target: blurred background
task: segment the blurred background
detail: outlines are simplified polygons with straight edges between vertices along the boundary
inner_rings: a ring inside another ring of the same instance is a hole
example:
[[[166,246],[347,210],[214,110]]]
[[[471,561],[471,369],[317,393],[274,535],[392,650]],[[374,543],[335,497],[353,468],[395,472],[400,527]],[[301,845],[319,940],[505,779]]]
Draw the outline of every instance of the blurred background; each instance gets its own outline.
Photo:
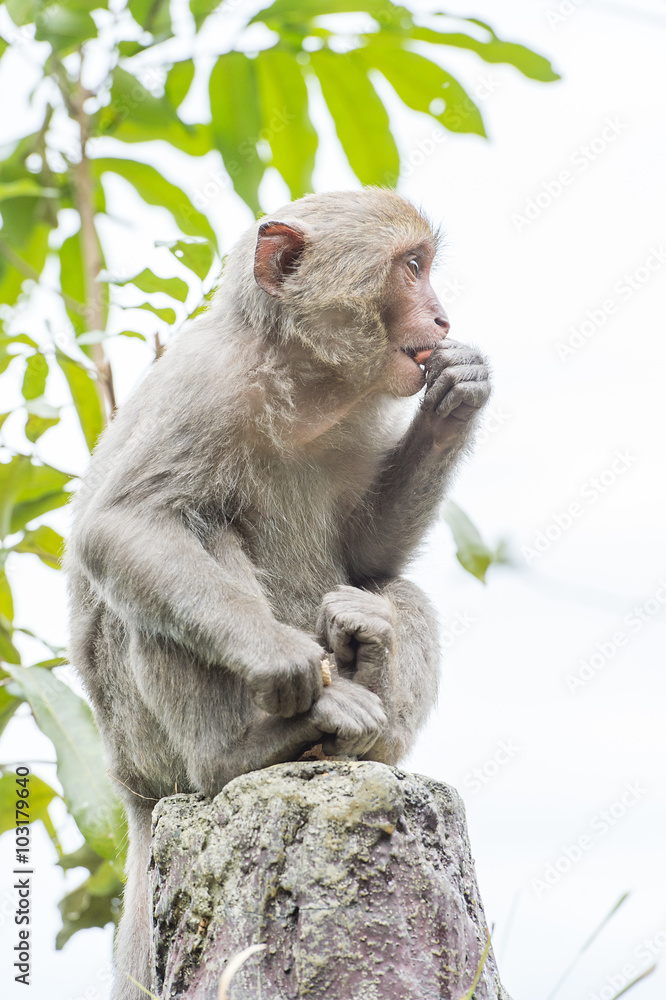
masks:
[[[63,582],[53,565],[68,520],[59,498],[71,480],[39,472],[25,485],[11,479],[17,455],[32,455],[32,465],[80,476],[110,401],[103,377],[109,359],[117,402],[127,397],[170,334],[214,284],[220,259],[258,211],[271,212],[300,191],[357,188],[361,181],[394,184],[443,227],[447,246],[433,283],[449,312],[454,339],[476,343],[491,358],[496,388],[474,456],[458,478],[453,498],[474,524],[455,540],[444,517],[410,571],[438,605],[445,651],[439,704],[405,767],[455,785],[465,800],[479,884],[503,981],[514,1000],[612,1000],[630,989],[632,1000],[661,1000],[666,990],[664,671],[666,584],[664,429],[666,230],[664,56],[666,5],[660,0],[515,0],[448,3],[445,19],[433,3],[409,3],[409,15],[386,4],[279,2],[248,27],[261,4],[229,0],[204,20],[205,3],[172,2],[148,36],[122,21],[122,2],[100,12],[97,3],[51,4],[40,21],[33,4],[0,4],[0,33],[10,45],[0,60],[1,119],[0,244],[8,248],[0,275],[4,329],[0,343],[2,441],[0,491],[13,615],[4,597],[4,660],[1,805],[13,809],[14,766],[26,762],[48,789],[63,792],[62,722],[44,709],[51,679],[35,693],[20,662],[81,693],[69,666],[58,666],[66,638]],[[60,1000],[103,1000],[109,993],[112,923],[98,927],[117,910],[117,867],[103,847],[57,866],[89,833],[78,791],[61,798],[35,785],[46,821],[33,825],[32,995]],[[289,107],[293,68],[313,66],[319,79],[306,74],[311,124],[291,111],[268,123],[244,105],[248,58],[283,42],[298,9],[309,26],[299,53],[272,67],[277,112]],[[92,122],[88,157],[124,157],[156,169],[95,172],[102,278],[94,291],[76,238],[82,204],[76,181],[81,120]],[[24,996],[11,971],[15,899],[11,874],[15,854],[12,813],[0,842],[0,950],[5,997]],[[423,62],[411,63],[394,50],[371,61],[359,92],[359,59],[334,67],[379,30]],[[172,66],[165,93],[185,123],[218,122],[213,140],[193,125],[188,132],[157,107]],[[108,97],[109,56],[119,46],[131,82],[117,74]],[[64,696],[63,715],[89,739],[88,722]],[[207,106],[210,69],[231,102]],[[93,29],[55,21],[63,8],[94,21]],[[67,111],[45,68],[74,95]],[[41,134],[35,142],[17,167],[17,141]],[[454,35],[435,44],[410,26]],[[82,40],[87,76],[76,90]],[[138,26],[151,5],[133,3]],[[66,894],[64,948],[59,902]],[[219,62],[232,49],[246,61]],[[234,143],[242,165],[233,182]],[[500,38],[527,49],[501,49]],[[51,200],[53,218],[36,207]]]

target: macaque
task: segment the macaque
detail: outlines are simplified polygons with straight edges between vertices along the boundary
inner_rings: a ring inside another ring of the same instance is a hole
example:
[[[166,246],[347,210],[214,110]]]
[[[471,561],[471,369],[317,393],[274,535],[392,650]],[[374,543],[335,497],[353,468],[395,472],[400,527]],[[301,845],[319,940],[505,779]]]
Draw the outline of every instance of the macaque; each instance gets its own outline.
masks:
[[[448,339],[449,321],[429,281],[439,235],[417,209],[392,190],[371,189],[306,196],[254,224],[231,251],[211,307],[178,336],[105,431],[77,497],[67,558],[71,613],[71,658],[85,683],[129,819],[128,881],[116,948],[115,1000],[140,1000],[129,976],[150,987],[151,909],[146,875],[153,804],[174,791],[214,794],[241,773],[297,758],[318,743],[324,752],[395,764],[408,752],[436,699],[440,655],[435,612],[422,591],[400,576],[436,516],[454,469],[471,442],[478,415],[490,393],[488,369],[478,351]],[[323,686],[321,662],[327,654],[335,664],[331,684]],[[408,399],[425,389],[418,411]]]

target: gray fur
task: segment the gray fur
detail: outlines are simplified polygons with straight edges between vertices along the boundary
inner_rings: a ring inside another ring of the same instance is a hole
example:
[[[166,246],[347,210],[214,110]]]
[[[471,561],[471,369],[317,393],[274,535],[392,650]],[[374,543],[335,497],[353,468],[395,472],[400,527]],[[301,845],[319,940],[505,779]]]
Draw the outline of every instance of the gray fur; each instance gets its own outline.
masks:
[[[405,400],[386,390],[382,377],[400,350],[399,334],[386,327],[387,303],[401,304],[390,284],[392,262],[419,243],[435,248],[437,235],[414,207],[393,192],[370,190],[310,196],[271,216],[306,232],[305,250],[296,272],[285,275],[281,296],[266,294],[252,276],[258,222],[231,253],[212,307],[181,335],[152,369],[103,435],[74,505],[74,524],[66,558],[71,604],[71,657],[90,694],[114,778],[118,779],[130,820],[129,880],[116,952],[115,1000],[139,1000],[127,974],[149,987],[150,918],[144,875],[148,861],[150,806],[173,791],[213,794],[238,774],[294,758],[323,738],[325,749],[395,764],[407,753],[436,698],[439,657],[435,614],[422,592],[398,576],[428,529],[488,392],[487,372],[479,355],[446,340],[431,357],[424,404],[405,433]],[[320,663],[324,650],[335,652],[339,668],[331,686],[322,689]]]

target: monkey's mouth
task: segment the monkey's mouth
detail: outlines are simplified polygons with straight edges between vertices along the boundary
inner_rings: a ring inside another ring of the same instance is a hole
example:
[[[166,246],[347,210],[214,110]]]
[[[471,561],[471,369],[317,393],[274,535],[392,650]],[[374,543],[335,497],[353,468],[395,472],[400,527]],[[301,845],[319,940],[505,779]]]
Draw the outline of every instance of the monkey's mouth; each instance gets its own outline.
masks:
[[[425,365],[437,345],[435,344],[427,344],[427,345],[408,347],[403,347],[402,350],[405,353],[423,370],[425,369]]]

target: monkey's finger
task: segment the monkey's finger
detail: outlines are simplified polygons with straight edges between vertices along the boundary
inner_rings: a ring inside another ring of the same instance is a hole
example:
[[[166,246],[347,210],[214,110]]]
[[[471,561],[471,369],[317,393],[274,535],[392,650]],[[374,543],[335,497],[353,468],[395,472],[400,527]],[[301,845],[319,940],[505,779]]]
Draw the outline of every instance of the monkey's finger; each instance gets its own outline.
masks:
[[[432,385],[446,368],[461,365],[480,365],[485,363],[485,357],[475,348],[467,345],[456,343],[449,344],[448,340],[437,347],[428,360],[425,366],[426,377],[428,386]]]
[[[337,661],[343,665],[348,665],[353,662],[355,654],[351,644],[351,636],[339,628],[334,610],[335,604],[338,597],[337,592],[333,592],[324,598],[317,622],[317,633],[324,646],[334,654]]]
[[[252,698],[257,707],[270,714],[279,714],[279,702],[276,691],[271,690],[256,690],[252,689]]]
[[[322,749],[324,753],[336,756],[340,755],[359,756],[369,751],[378,739],[380,734],[378,729],[360,731],[352,734],[346,733],[339,733],[332,737],[322,738]]]
[[[476,410],[480,409],[488,399],[490,394],[488,384],[471,382],[463,382],[455,385],[445,396],[437,410],[438,416],[445,418],[463,403]]]
[[[352,646],[352,642],[353,632],[347,631],[344,626],[336,619],[326,621],[325,636],[326,646],[330,648],[337,661],[343,665],[349,665],[355,660],[355,651]]]
[[[284,717],[307,712],[320,695],[324,687],[321,663],[321,658],[316,663],[311,665],[311,670],[291,677],[281,692],[281,709],[280,714]]]
[[[456,384],[470,382],[489,383],[489,372],[485,365],[463,365],[446,368],[433,384],[427,389],[422,404],[422,409],[427,412],[437,409],[445,396]]]

